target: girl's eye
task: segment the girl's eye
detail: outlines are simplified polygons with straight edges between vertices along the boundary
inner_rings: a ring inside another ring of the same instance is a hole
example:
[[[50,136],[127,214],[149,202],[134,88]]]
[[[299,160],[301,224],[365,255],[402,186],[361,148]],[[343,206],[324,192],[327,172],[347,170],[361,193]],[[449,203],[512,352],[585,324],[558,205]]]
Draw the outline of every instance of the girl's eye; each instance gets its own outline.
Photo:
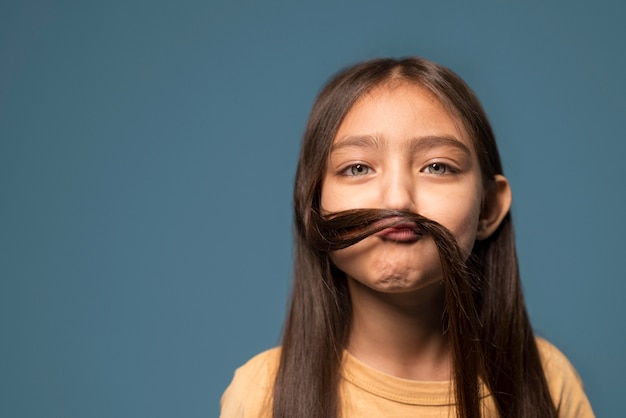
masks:
[[[368,166],[360,164],[356,164],[349,167],[349,171],[351,175],[356,176],[360,176],[368,174],[370,169]]]
[[[427,171],[431,174],[440,175],[444,174],[448,172],[448,168],[445,164],[435,163],[430,163],[426,168]]]

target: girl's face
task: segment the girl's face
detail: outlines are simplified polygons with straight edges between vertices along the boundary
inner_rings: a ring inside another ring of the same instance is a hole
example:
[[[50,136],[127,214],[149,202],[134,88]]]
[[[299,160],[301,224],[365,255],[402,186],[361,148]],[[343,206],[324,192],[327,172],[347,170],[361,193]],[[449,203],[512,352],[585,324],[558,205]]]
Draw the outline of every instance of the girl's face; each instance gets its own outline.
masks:
[[[321,208],[324,213],[361,208],[377,208],[413,211],[438,222],[449,229],[455,237],[465,257],[469,255],[476,239],[484,191],[479,163],[471,140],[464,131],[460,122],[446,110],[434,95],[421,86],[405,82],[392,82],[376,88],[359,99],[347,114],[334,138],[323,181],[321,197]],[[412,225],[387,229],[345,249],[333,252],[330,259],[351,278],[372,289],[384,292],[404,292],[417,290],[443,278],[438,253],[433,239],[416,233]]]

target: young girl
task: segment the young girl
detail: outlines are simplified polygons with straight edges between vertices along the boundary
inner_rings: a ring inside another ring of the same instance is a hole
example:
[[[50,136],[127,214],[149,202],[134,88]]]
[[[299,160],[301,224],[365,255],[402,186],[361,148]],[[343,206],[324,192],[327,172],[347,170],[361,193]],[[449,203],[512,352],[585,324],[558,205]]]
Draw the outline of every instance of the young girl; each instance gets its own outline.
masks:
[[[510,213],[511,191],[503,172],[493,132],[475,95],[456,74],[441,66],[420,58],[374,60],[353,66],[336,75],[321,92],[312,109],[301,150],[294,191],[296,244],[293,292],[281,347],[261,353],[239,369],[222,398],[222,417],[492,417],[589,417],[594,416],[574,368],[555,347],[533,335],[522,296]]]

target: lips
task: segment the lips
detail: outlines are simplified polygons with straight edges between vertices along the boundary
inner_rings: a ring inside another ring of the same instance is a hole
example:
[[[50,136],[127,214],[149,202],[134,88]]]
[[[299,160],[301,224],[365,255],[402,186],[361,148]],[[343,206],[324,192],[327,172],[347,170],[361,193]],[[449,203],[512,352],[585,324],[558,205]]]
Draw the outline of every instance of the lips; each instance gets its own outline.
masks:
[[[423,235],[419,228],[414,222],[408,222],[397,225],[392,226],[385,229],[376,234],[376,235],[385,240],[399,242],[413,242],[419,240]]]

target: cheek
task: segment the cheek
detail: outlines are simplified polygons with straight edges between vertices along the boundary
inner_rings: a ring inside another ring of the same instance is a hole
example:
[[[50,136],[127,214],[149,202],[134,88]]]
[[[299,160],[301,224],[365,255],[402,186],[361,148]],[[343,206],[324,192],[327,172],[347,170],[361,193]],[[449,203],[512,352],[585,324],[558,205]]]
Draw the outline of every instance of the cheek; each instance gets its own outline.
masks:
[[[467,212],[464,217],[459,218],[461,222],[451,229],[451,230],[457,241],[457,242],[461,249],[465,258],[469,256],[476,240],[478,224],[480,215],[480,202],[475,202],[470,211]]]
[[[337,211],[336,207],[340,203],[341,197],[333,188],[328,186],[328,182],[325,177],[322,181],[320,196],[320,208],[323,213],[333,212]]]
[[[334,180],[327,180],[325,179],[322,184],[320,199],[321,210],[324,213],[336,212],[353,209],[359,209],[377,207],[381,206],[376,203],[378,200],[377,191],[376,187],[351,185],[347,187]]]
[[[462,252],[465,259],[469,256],[476,240],[477,229],[478,219],[477,214],[476,217],[468,220],[464,226],[461,231],[453,232],[456,238],[458,244]]]
[[[365,240],[345,249],[344,249],[330,253],[330,258],[333,264],[340,270],[348,276],[358,279],[364,276],[367,269],[365,268],[368,252],[372,251],[369,238]]]
[[[346,209],[346,200],[344,195],[335,191],[332,187],[328,187],[323,184],[321,194],[320,205],[323,213],[334,212],[340,211],[342,208]]]
[[[454,236],[462,252],[464,257],[468,257],[475,243],[480,215],[481,201],[474,195],[460,199],[456,199],[431,211],[426,209],[421,214],[439,223],[447,228]]]

